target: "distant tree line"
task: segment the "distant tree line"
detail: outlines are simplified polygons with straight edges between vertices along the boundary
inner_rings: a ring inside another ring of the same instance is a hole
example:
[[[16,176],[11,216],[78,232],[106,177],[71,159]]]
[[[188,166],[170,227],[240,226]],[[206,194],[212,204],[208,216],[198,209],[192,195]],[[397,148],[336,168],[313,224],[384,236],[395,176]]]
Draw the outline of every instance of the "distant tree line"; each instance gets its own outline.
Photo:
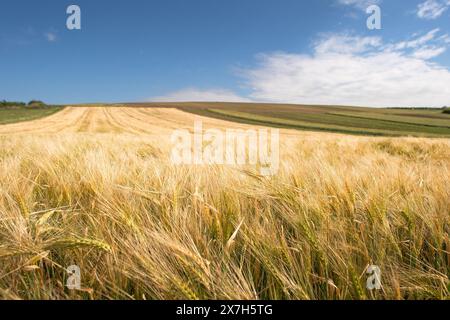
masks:
[[[437,110],[442,109],[444,110],[450,108],[450,107],[444,106],[442,108],[436,107],[389,107],[385,109],[389,109],[408,110]]]
[[[423,107],[392,107],[386,109],[391,109],[408,110],[439,110],[439,108]],[[445,106],[440,109],[442,109],[442,113],[446,114],[450,114],[450,107],[446,106]]]
[[[0,102],[0,107],[5,107],[22,106],[26,106],[26,103],[21,102],[9,101],[3,100],[1,101]]]
[[[33,108],[48,107],[48,105],[42,101],[38,100],[31,100],[31,101],[27,103],[23,102],[11,101],[1,100],[0,103],[0,108],[22,108],[24,107]]]
[[[34,107],[45,106],[47,105],[43,102],[38,100],[33,100],[29,102],[28,105],[30,107]]]

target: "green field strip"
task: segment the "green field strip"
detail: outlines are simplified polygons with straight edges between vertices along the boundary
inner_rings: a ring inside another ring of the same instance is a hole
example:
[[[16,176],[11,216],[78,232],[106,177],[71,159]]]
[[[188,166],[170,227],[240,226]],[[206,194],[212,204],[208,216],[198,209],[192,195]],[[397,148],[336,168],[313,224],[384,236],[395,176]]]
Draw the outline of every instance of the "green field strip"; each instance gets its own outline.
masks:
[[[450,129],[450,116],[448,119],[426,118],[412,117],[407,115],[403,116],[387,114],[379,113],[374,113],[352,112],[354,113],[346,112],[333,112],[328,114],[338,115],[357,118],[364,119],[376,120],[380,120],[388,122],[409,124],[416,125],[431,127],[438,127],[443,128]]]
[[[334,125],[326,125],[322,124],[317,125],[313,123],[302,121],[268,117],[242,112],[230,111],[228,110],[218,109],[190,108],[182,107],[181,110],[192,113],[213,118],[241,123],[290,129],[316,131],[320,131],[340,133],[359,135],[384,136],[412,136],[435,137],[440,137],[447,136],[444,134],[434,134],[425,132],[407,131],[400,131],[396,132],[378,129],[356,128]]]
[[[438,135],[450,135],[450,129],[436,128],[425,128],[421,126],[409,125],[404,125],[400,126],[394,123],[386,123],[383,121],[368,121],[361,119],[357,120],[364,120],[357,123],[351,121],[355,119],[344,119],[340,116],[330,116],[325,114],[309,115],[310,114],[304,115],[304,120],[297,120],[283,119],[272,117],[268,117],[249,113],[224,110],[211,109],[210,111],[244,119],[252,119],[267,123],[274,123],[279,125],[286,124],[293,126],[326,129],[331,129],[339,131],[345,130],[351,132],[367,132],[371,134],[384,134],[391,135],[397,133],[409,135],[427,134]],[[323,117],[325,121],[323,122],[314,122],[319,118]]]
[[[365,119],[361,117],[354,117],[336,114],[324,113],[317,113],[313,114],[303,113],[288,113],[281,110],[279,111],[262,112],[258,111],[254,113],[244,112],[252,115],[278,119],[293,120],[310,123],[315,123],[317,124],[359,129],[369,129],[404,132],[421,132],[433,134],[444,135],[450,134],[450,128],[431,126],[428,128],[418,124],[399,123],[390,121],[373,119]],[[235,111],[219,109],[210,109],[216,111],[230,113]],[[251,117],[247,115],[246,118]]]
[[[34,109],[28,108],[0,108],[0,125],[10,124],[13,123],[30,121],[50,116],[64,109],[63,107],[49,107],[45,108],[38,108]]]

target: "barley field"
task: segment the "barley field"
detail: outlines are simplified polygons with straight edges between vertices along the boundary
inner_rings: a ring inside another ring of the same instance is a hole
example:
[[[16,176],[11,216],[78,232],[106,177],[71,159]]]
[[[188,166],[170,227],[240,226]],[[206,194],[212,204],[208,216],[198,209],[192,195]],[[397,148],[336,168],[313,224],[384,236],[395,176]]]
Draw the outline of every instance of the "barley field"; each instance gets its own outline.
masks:
[[[197,115],[170,108],[144,108],[87,106],[69,107],[48,117],[33,121],[0,126],[0,299],[356,299],[448,299],[450,287],[450,140],[443,138],[409,138],[369,137],[282,129],[280,171],[272,177],[261,177],[253,167],[209,166],[175,166],[170,163],[170,135],[174,129],[192,129],[195,120],[202,119],[205,128],[248,128],[252,126]],[[366,289],[366,271],[369,265],[380,266],[382,289],[371,291]],[[66,268],[77,264],[81,271],[81,290],[69,290],[66,286],[67,275]]]

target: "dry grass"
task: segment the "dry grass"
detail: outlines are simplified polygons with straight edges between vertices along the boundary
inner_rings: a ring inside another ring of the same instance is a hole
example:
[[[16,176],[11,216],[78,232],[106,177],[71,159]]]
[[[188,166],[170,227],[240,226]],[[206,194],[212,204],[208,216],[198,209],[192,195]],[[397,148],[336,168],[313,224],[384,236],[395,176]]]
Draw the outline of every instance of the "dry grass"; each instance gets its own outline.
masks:
[[[367,138],[315,133],[283,133],[281,168],[279,174],[271,178],[258,177],[252,168],[171,166],[168,160],[169,146],[166,135],[173,127],[193,125],[190,116],[174,110],[99,110],[86,117],[87,110],[69,109],[36,123],[0,127],[0,210],[0,297],[6,299],[427,299],[445,299],[449,297],[450,250],[450,147],[449,140]],[[365,290],[365,268],[372,263],[381,266],[383,290],[372,292]],[[74,264],[81,266],[83,291],[71,291],[64,287],[67,276],[64,268]],[[218,126],[231,125],[217,120],[207,120]],[[10,135],[12,127],[24,134]],[[53,123],[45,132],[45,121]],[[158,127],[157,118],[167,122]]]

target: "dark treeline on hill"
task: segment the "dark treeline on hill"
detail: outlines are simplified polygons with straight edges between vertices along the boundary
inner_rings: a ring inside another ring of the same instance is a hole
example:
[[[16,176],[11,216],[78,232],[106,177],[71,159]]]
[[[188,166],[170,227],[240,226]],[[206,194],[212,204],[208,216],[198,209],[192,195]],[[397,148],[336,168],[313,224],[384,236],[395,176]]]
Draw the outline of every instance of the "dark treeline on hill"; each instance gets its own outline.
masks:
[[[26,105],[25,103],[21,102],[9,101],[4,100],[0,101],[0,107],[25,107]]]
[[[29,106],[45,106],[47,105],[43,102],[38,100],[33,100],[29,102],[28,105]]]
[[[27,103],[22,102],[12,101],[0,100],[0,126],[6,124],[34,120],[51,115],[61,110],[62,110],[63,106],[49,105],[41,101],[37,100],[33,100]]]
[[[38,108],[53,107],[53,105],[48,105],[42,101],[38,100],[31,100],[31,101],[27,103],[23,102],[11,101],[1,100],[0,103],[0,108],[15,108],[13,109],[20,108]]]
[[[399,110],[437,110],[441,109],[445,111],[449,109],[450,109],[450,107],[444,106],[440,108],[439,107],[435,108],[431,107],[389,107],[385,109],[396,110],[396,109]]]

